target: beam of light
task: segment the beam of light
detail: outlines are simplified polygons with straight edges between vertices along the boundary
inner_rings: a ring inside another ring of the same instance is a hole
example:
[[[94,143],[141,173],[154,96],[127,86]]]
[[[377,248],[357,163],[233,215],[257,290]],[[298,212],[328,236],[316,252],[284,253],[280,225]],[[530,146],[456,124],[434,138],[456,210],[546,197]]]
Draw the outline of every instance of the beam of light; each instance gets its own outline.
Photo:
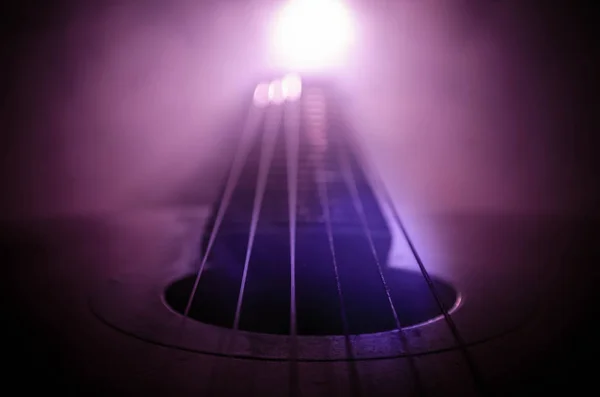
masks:
[[[343,62],[347,50],[354,38],[354,28],[351,16],[349,11],[341,0],[290,0],[276,16],[271,34],[273,57],[274,66],[302,71],[320,70],[334,67]]]

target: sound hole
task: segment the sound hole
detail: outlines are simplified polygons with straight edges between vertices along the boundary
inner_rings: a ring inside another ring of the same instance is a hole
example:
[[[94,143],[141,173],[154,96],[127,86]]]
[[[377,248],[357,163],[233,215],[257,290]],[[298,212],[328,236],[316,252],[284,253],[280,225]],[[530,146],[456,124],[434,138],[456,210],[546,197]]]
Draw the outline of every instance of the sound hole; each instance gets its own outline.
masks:
[[[269,276],[260,271],[250,272],[245,290],[239,328],[244,331],[271,334],[288,334],[290,317],[290,281],[289,266],[285,264],[276,271],[269,265]],[[334,275],[323,270],[332,266],[311,265],[298,266],[296,277],[298,335],[344,335],[343,315]],[[378,274],[372,271],[373,266],[354,266],[340,269],[340,281],[349,334],[362,334],[389,331],[396,328],[390,305]],[[234,274],[228,269],[216,268],[206,269],[201,278],[189,312],[189,318],[204,323],[222,327],[232,328],[242,274]],[[420,272],[386,268],[385,276],[402,327],[414,326],[439,317],[441,312]],[[165,292],[165,301],[174,311],[183,314],[195,280],[195,275],[189,275],[168,286]],[[440,280],[434,280],[434,285],[446,309],[450,310],[456,303],[458,295],[452,286]]]
[[[201,249],[213,266],[202,273],[198,287],[193,293],[196,275],[185,277],[167,288],[164,299],[172,309],[202,323],[259,333],[293,335],[336,335],[378,333],[426,322],[443,314],[422,273],[386,268],[386,263],[392,243],[392,236],[375,192],[349,139],[350,133],[338,119],[335,101],[329,101],[324,90],[316,87],[306,89],[303,102],[280,108],[272,108],[264,115],[257,139],[240,142],[240,162],[233,162],[230,176],[223,187],[219,203],[207,225]],[[434,287],[445,310],[452,309],[457,299],[457,293],[450,285],[436,280]]]

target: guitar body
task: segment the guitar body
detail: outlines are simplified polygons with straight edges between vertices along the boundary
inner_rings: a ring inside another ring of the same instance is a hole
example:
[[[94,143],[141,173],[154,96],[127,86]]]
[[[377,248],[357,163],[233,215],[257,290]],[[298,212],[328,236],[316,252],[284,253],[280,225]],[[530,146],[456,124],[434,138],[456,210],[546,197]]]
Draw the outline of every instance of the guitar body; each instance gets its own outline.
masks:
[[[199,208],[172,208],[135,211],[119,214],[5,224],[3,262],[10,264],[5,286],[8,317],[15,326],[8,355],[15,374],[31,370],[49,389],[113,395],[316,396],[435,396],[522,395],[554,387],[552,380],[540,380],[545,373],[571,380],[557,363],[568,356],[563,350],[545,353],[561,339],[575,315],[564,308],[584,302],[592,279],[578,276],[597,262],[598,234],[592,232],[593,221],[561,217],[479,214],[426,214],[414,217],[408,225],[423,271],[385,202],[370,180],[340,115],[333,116],[335,103],[328,98],[328,110],[312,133],[306,117],[300,127],[294,274],[290,266],[290,229],[286,129],[279,128],[263,198],[251,241],[264,124],[260,126],[223,218],[217,222],[226,184],[218,202]],[[367,223],[363,223],[339,159],[345,156]],[[400,257],[414,259],[395,264],[392,246],[403,246]],[[318,194],[318,183],[325,183],[329,200],[325,205]],[[295,313],[291,313],[292,274],[295,278]],[[244,288],[237,329],[235,321],[242,284]],[[196,279],[204,254],[208,258],[201,277]],[[297,324],[293,335],[290,326],[292,314]],[[253,250],[246,261],[249,244]]]

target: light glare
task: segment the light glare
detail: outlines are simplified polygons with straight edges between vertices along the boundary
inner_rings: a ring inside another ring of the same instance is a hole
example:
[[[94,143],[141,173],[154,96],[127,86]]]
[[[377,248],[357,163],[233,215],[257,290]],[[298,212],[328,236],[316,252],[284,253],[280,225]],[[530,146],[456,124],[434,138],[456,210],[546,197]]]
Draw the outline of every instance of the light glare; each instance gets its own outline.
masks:
[[[254,104],[258,107],[266,107],[269,103],[269,83],[259,83],[255,89],[253,99]]]
[[[333,67],[342,62],[346,51],[353,39],[353,28],[349,12],[341,0],[291,0],[282,10],[277,17],[273,33],[274,61],[278,67],[291,68],[295,70],[309,70]]]
[[[253,103],[258,107],[265,107],[271,104],[280,104],[287,100],[288,101],[294,101],[300,98],[302,94],[302,82],[300,76],[296,74],[289,74],[280,79],[274,80],[268,83],[259,83],[254,90]]]
[[[285,99],[285,98],[281,80],[276,80],[272,82],[271,82],[269,86],[269,100],[271,103],[278,104],[282,103]]]
[[[300,76],[296,74],[288,74],[283,78],[282,83],[282,88],[285,99],[292,101],[297,100],[301,96],[302,90],[302,84]]]

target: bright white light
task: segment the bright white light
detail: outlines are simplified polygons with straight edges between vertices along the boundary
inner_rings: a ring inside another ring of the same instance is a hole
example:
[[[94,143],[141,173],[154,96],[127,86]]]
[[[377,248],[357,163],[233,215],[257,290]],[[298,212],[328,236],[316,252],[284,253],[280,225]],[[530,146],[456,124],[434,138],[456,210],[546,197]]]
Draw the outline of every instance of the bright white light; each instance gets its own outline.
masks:
[[[283,95],[286,100],[292,101],[296,100],[301,96],[302,90],[302,84],[300,76],[296,74],[287,74],[282,80],[282,85]]]
[[[261,83],[257,85],[254,92],[253,101],[256,107],[264,107],[270,104],[280,104],[287,100],[290,101],[294,101],[300,98],[302,93],[302,82],[300,76],[296,74],[288,74],[281,79],[275,80],[268,83]]]
[[[285,99],[284,93],[281,80],[275,80],[269,84],[268,96],[271,103],[277,104],[281,104]]]
[[[278,67],[291,68],[298,70],[310,70],[328,68],[341,63],[349,46],[352,42],[354,33],[349,11],[344,5],[342,0],[290,0],[277,16],[272,34],[274,57],[274,61]]]

